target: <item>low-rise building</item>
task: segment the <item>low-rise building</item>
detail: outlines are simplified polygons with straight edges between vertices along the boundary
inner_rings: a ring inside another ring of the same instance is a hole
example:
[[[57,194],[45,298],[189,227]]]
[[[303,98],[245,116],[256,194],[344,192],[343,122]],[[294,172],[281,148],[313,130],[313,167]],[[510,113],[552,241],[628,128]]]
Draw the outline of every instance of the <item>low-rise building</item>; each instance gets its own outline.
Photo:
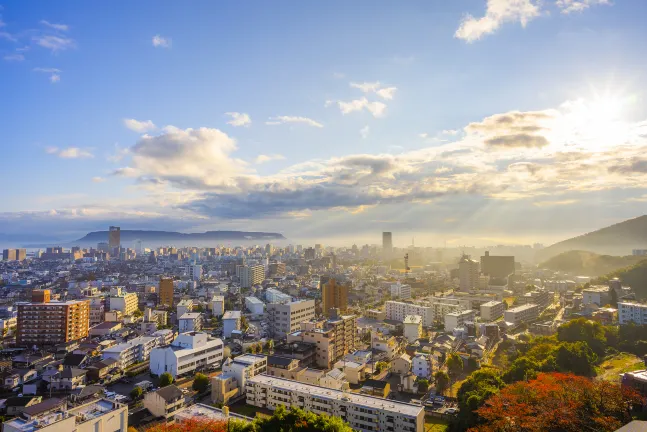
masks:
[[[482,319],[488,321],[492,321],[497,319],[502,316],[505,310],[505,304],[501,301],[493,300],[480,305],[480,313]]]
[[[459,311],[451,312],[445,315],[444,320],[444,327],[445,331],[449,332],[453,331],[456,327],[462,327],[468,322],[474,322],[475,318],[475,310],[461,310]]]
[[[608,286],[591,286],[582,290],[582,304],[585,305],[591,304],[595,304],[600,307],[604,306],[610,302],[610,291]]]
[[[641,304],[633,302],[618,302],[618,321],[620,325],[625,325],[629,323],[634,323],[638,325],[643,325],[647,324],[647,304]]]
[[[222,340],[214,338],[210,338],[207,333],[201,332],[188,332],[179,334],[175,340],[169,345],[156,347],[150,352],[150,367],[151,373],[158,375],[167,372],[174,377],[188,374],[192,374],[196,371],[214,369],[220,365],[223,359],[224,346]]]
[[[224,296],[218,295],[214,295],[211,300],[210,305],[212,315],[218,317],[222,316],[224,313]]]
[[[270,333],[276,338],[283,338],[288,334],[299,330],[301,323],[311,320],[315,317],[315,300],[303,300],[284,304],[280,303],[272,303],[268,304],[267,309]]]
[[[416,353],[412,359],[412,373],[419,377],[423,378],[430,379],[432,375],[432,359],[430,355],[425,353]]]
[[[384,311],[376,309],[369,309],[364,312],[364,316],[369,319],[371,319],[379,321],[383,321],[386,317],[386,311]]]
[[[254,315],[263,315],[265,308],[265,304],[259,299],[255,297],[251,296],[245,298],[245,305],[248,310]]]
[[[119,367],[124,369],[136,363],[143,362],[149,360],[151,350],[157,345],[158,339],[155,337],[142,336],[132,339],[127,342],[113,346],[102,351],[102,359],[116,359],[119,363]]]
[[[506,310],[504,313],[504,320],[506,323],[510,323],[515,326],[533,321],[539,316],[539,309],[538,305],[532,304],[527,304],[519,306]]]
[[[405,317],[403,322],[404,330],[403,334],[406,339],[411,343],[422,337],[422,317],[415,315],[409,315]]]
[[[268,362],[266,356],[260,355],[246,354],[233,359],[229,358],[223,364],[222,373],[212,379],[212,394],[211,398],[213,403],[226,403],[231,399],[244,394],[246,384],[248,379],[260,374],[266,373]]]
[[[189,332],[193,332],[202,330],[203,322],[203,318],[201,313],[195,312],[188,312],[178,317],[179,332],[182,333]]]
[[[402,284],[400,282],[391,285],[390,289],[390,293],[392,298],[405,300],[411,298],[411,286],[407,284]]]
[[[234,330],[241,330],[241,311],[226,311],[222,317],[223,325],[223,338],[230,338]]]
[[[156,391],[147,393],[144,398],[143,406],[155,416],[164,418],[168,422],[174,420],[177,413],[186,407],[186,403],[185,398],[181,390],[176,385],[169,385]]]

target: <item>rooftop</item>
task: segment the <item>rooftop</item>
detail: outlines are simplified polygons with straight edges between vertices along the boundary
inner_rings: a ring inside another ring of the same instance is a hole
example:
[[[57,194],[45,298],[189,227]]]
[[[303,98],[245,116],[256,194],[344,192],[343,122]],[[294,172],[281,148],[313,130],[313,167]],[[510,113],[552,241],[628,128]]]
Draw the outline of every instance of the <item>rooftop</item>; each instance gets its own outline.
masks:
[[[192,320],[197,319],[203,314],[196,312],[188,312],[186,313],[185,313],[177,319],[183,320],[181,319],[190,319]]]
[[[255,297],[251,296],[250,297],[246,297],[245,300],[250,303],[257,304],[263,304],[263,302],[259,299]]]
[[[233,418],[244,421],[249,422],[253,421],[253,418],[247,417],[237,414],[229,412],[228,417],[223,413],[221,409],[202,404],[194,404],[176,413],[175,416],[176,421],[186,420],[195,418],[199,419],[220,420],[224,420],[228,418]]]
[[[533,303],[528,303],[530,304],[521,305],[507,310],[506,312],[516,312],[523,311],[529,309],[538,307],[537,306],[537,305]]]
[[[240,319],[241,317],[241,311],[226,311],[222,317],[223,320],[230,319]]]
[[[422,321],[422,317],[418,315],[407,315],[404,319],[403,323],[406,324],[420,324]]]

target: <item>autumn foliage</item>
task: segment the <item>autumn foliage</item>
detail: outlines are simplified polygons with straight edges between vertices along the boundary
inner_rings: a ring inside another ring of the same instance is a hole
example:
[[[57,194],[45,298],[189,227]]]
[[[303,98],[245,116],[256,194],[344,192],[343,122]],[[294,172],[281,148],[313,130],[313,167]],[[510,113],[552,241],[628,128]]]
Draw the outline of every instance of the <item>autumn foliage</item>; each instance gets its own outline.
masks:
[[[630,411],[633,405],[644,403],[643,398],[635,391],[610,382],[598,381],[572,374],[554,373],[539,373],[536,378],[527,382],[522,381],[506,386],[497,394],[487,399],[486,403],[476,411],[484,423],[470,429],[469,432],[549,432],[614,431],[631,420]]]
[[[195,419],[190,419],[180,422],[172,423],[174,424],[164,423],[158,424],[146,429],[146,432],[227,432],[227,421],[223,420],[213,420],[201,418],[200,419],[194,418]]]

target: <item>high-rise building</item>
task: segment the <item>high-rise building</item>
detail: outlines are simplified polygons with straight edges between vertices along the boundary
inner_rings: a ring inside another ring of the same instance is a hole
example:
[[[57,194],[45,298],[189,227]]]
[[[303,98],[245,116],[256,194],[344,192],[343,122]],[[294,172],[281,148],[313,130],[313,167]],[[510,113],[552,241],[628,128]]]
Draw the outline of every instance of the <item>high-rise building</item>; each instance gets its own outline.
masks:
[[[89,316],[90,300],[70,301],[50,301],[50,290],[37,290],[32,293],[32,302],[17,303],[18,312],[16,341],[17,345],[51,345],[64,343],[85,338],[89,333]]]
[[[113,226],[109,226],[109,246],[111,250],[115,248],[120,248],[121,243],[120,234],[120,227]]]
[[[480,259],[480,269],[482,274],[499,279],[506,278],[511,274],[515,274],[515,260],[514,256],[491,256],[487,250],[484,255]]]
[[[265,252],[267,256],[271,256],[273,254],[274,250],[273,245],[268,243],[265,248]]]
[[[242,288],[249,288],[254,285],[262,283],[264,279],[265,275],[265,269],[263,265],[251,265],[247,266],[243,266],[240,270],[240,280]]]
[[[202,270],[202,265],[197,264],[193,264],[188,266],[187,271],[189,277],[194,281],[200,281],[202,278],[203,268]]]
[[[342,312],[346,310],[348,306],[348,286],[337,284],[335,279],[330,279],[327,283],[322,286],[322,294],[323,312],[325,316],[330,316],[330,310],[334,308],[338,309]]]
[[[474,290],[478,286],[479,274],[479,264],[477,261],[473,260],[467,255],[464,254],[459,262],[459,286],[461,291],[469,291]]]
[[[4,250],[3,251],[3,260],[8,261],[22,261],[26,259],[26,249],[6,249]]]
[[[392,239],[392,233],[390,232],[383,232],[382,237],[383,247],[383,251],[386,255],[391,253],[393,248]]]
[[[315,249],[310,247],[304,250],[304,258],[307,260],[314,260],[316,255],[315,250]]]
[[[315,317],[315,300],[304,300],[285,304],[271,303],[267,305],[267,310],[269,318],[270,331],[274,338],[282,338],[291,333],[299,330],[301,322],[309,321]]]
[[[159,283],[159,301],[161,305],[166,305],[171,307],[173,306],[174,288],[173,279],[169,278],[162,278]]]

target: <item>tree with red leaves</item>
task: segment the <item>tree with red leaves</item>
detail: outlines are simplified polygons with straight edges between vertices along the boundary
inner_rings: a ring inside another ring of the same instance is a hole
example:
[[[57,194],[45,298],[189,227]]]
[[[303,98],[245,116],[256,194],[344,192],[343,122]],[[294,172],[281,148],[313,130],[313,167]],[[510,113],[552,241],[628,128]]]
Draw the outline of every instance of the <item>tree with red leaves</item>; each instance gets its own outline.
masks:
[[[484,420],[483,424],[470,429],[469,432],[577,432],[594,431],[599,432],[614,431],[631,420],[631,410],[633,406],[644,403],[644,399],[635,391],[613,383],[595,380],[571,374],[555,373],[540,373],[536,378],[527,382],[521,381],[505,387],[496,395],[490,397],[482,407],[477,410],[479,417]]]

